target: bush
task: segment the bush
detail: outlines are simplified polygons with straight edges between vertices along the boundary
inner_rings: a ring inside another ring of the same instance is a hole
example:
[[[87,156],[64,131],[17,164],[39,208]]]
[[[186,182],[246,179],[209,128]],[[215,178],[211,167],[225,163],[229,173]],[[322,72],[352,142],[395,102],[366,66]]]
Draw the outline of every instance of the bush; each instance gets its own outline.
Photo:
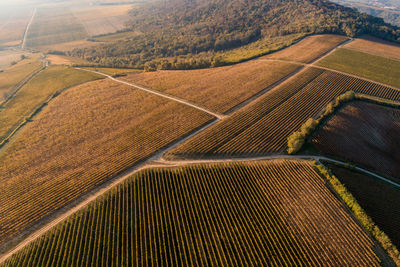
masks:
[[[300,131],[297,131],[288,137],[288,153],[293,154],[298,152],[304,144],[307,138],[317,127],[321,122],[324,119],[328,116],[334,113],[335,109],[345,103],[354,99],[356,95],[354,91],[348,91],[340,95],[333,101],[326,106],[325,111],[317,120],[310,118],[301,126]]]

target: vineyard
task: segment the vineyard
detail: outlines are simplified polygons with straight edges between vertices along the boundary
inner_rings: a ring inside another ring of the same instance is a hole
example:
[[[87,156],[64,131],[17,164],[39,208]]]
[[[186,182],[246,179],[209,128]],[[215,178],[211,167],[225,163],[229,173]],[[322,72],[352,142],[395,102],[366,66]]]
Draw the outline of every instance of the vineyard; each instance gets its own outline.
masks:
[[[136,90],[128,86],[117,84],[109,80],[100,80],[69,89],[50,102],[48,106],[31,122],[25,126],[16,139],[0,155],[0,223],[0,244],[19,233],[34,223],[122,171],[142,161],[170,143],[213,119],[210,115],[177,103]]]
[[[128,11],[132,9],[132,5],[128,5],[92,6],[87,8],[77,7],[72,8],[72,12],[83,25],[85,28],[89,36],[93,36],[100,35],[117,32],[117,31],[122,30],[127,26],[124,24],[132,18],[128,15]]]
[[[318,150],[327,155],[341,158],[358,164],[374,171],[395,177],[400,181],[400,156],[398,152],[398,148],[400,143],[400,109],[379,106],[374,104],[358,101],[347,105],[342,109],[317,132],[313,136],[311,142]]]
[[[379,56],[387,57],[388,58],[400,60],[400,45],[391,42],[383,41],[383,40],[371,37],[366,37],[362,38],[358,38],[343,47]]]
[[[336,35],[316,35],[308,37],[298,43],[287,48],[281,51],[269,55],[265,58],[289,60],[301,62],[305,63],[309,63],[336,47],[347,40],[348,38],[344,36]]]
[[[0,117],[0,144],[6,138],[28,118],[47,101],[59,92],[67,88],[89,81],[102,78],[102,76],[95,74],[70,68],[59,66],[51,66],[37,75],[21,88],[10,101],[9,101],[1,108]]]
[[[0,73],[0,104],[10,96],[16,87],[20,84],[22,85],[23,81],[28,77],[37,71],[42,67],[43,63],[39,59],[41,57],[37,54],[31,54],[29,58],[21,60],[21,56],[20,53],[18,59],[13,60],[15,62],[19,61],[18,63],[12,66],[8,67],[5,71]]]
[[[256,94],[288,75],[299,67],[298,65],[279,62],[265,62],[256,60],[231,66],[217,68],[185,71],[167,71],[147,72],[138,74],[130,75],[124,79],[153,89],[165,92],[207,107],[222,114]]]
[[[391,239],[394,244],[398,247],[400,247],[400,233],[397,228],[400,224],[400,206],[399,202],[394,200],[400,199],[400,191],[388,184],[368,176],[364,175],[358,173],[342,167],[331,164],[326,165],[334,172],[341,182],[345,184],[348,189],[354,196],[362,207],[373,220]]]
[[[28,33],[26,44],[27,47],[35,47],[54,44],[67,42],[84,39],[87,37],[87,33],[84,27],[68,8],[64,8],[42,7],[44,8],[39,8]]]
[[[193,266],[217,265],[222,266],[268,265],[273,266],[380,266],[380,260],[374,252],[374,242],[370,239],[326,186],[324,181],[307,161],[278,160],[274,161],[195,165],[170,168],[154,168],[141,171],[122,184],[71,217],[6,261],[4,267],[19,264],[26,266],[86,266],[90,265],[107,266],[148,266],[152,265]]]
[[[348,90],[393,100],[400,100],[400,91],[362,80],[333,72],[310,68],[300,74],[294,79],[288,81],[277,88],[261,97],[251,104],[238,111],[228,118],[211,127],[168,153],[167,157],[173,158],[192,157],[208,157],[258,155],[284,151],[287,145],[287,137],[292,133],[299,130],[300,126],[309,118],[318,116],[328,103],[341,94]]]
[[[356,75],[393,86],[400,88],[400,61],[398,60],[383,57],[343,48],[337,50],[332,54],[318,62],[318,65],[329,68]]]

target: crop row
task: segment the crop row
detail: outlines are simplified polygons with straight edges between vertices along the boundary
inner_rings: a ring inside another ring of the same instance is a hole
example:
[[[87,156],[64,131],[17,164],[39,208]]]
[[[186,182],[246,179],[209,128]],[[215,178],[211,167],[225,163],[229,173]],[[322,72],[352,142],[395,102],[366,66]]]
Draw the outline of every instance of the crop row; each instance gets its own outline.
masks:
[[[35,121],[27,125],[25,129],[0,157],[0,180],[2,184],[0,191],[0,242],[4,242],[51,213],[113,176],[143,160],[170,143],[212,119],[209,115],[179,104],[161,99],[124,86],[117,85],[109,81],[99,81],[69,90],[52,101]]]
[[[284,84],[280,87],[262,97],[254,104],[240,110],[227,119],[208,129],[201,134],[183,144],[170,152],[168,157],[186,157],[223,156],[237,156],[249,154],[263,154],[283,151],[287,144],[287,137],[293,132],[299,130],[300,126],[308,119],[317,116],[325,108],[327,104],[345,91],[352,90],[356,92],[393,100],[400,100],[400,91],[356,78],[328,71],[316,70],[311,68],[302,73],[295,79]]]
[[[331,164],[327,164],[327,165],[344,185],[345,184],[348,189],[357,200],[361,206],[384,233],[388,235],[393,243],[398,247],[400,247],[400,233],[398,230],[398,226],[400,223],[400,203],[395,199],[400,199],[400,191],[394,187],[386,183],[371,177],[356,172],[349,169]]]
[[[221,265],[230,266],[258,265],[281,266],[316,266],[322,264],[326,266],[378,266],[380,261],[373,251],[374,244],[325,185],[324,181],[307,161],[280,161],[194,165],[171,168],[156,168],[144,170],[68,219],[18,253],[13,255],[4,265],[11,266],[17,263],[27,266],[146,266],[154,265],[175,266]]]

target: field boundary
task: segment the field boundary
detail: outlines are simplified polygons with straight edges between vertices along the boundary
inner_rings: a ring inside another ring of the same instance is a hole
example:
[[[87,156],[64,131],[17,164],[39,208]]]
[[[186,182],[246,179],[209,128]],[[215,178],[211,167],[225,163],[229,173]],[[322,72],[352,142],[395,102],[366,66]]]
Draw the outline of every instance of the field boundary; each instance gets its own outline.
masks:
[[[320,162],[315,162],[313,165],[317,170],[319,174],[325,178],[332,189],[336,194],[339,199],[350,209],[350,213],[354,216],[356,220],[373,238],[385,251],[388,255],[391,260],[393,260],[396,265],[400,264],[400,255],[398,250],[396,246],[392,243],[390,239],[375,223],[369,215],[368,215],[345,185],[340,182],[338,178],[334,175],[330,169]]]

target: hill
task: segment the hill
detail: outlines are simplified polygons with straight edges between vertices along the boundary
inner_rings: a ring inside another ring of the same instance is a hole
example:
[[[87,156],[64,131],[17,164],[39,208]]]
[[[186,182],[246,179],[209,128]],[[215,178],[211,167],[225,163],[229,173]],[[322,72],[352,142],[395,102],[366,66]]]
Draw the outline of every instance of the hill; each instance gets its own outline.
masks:
[[[266,43],[276,50],[289,45],[307,35],[319,33],[334,33],[350,36],[354,36],[365,33],[391,40],[400,40],[400,29],[385,23],[382,19],[359,13],[351,9],[323,0],[241,0],[237,1],[221,0],[168,0],[148,3],[132,10],[130,14],[132,18],[128,25],[129,30],[140,34],[115,42],[96,47],[73,50],[70,55],[82,57],[95,64],[124,67],[145,67],[149,70],[160,69],[183,69],[216,66],[226,64],[221,56],[223,52],[251,44],[254,45],[248,49],[260,50]],[[246,59],[238,56],[238,61]],[[267,50],[261,50],[260,55]]]

